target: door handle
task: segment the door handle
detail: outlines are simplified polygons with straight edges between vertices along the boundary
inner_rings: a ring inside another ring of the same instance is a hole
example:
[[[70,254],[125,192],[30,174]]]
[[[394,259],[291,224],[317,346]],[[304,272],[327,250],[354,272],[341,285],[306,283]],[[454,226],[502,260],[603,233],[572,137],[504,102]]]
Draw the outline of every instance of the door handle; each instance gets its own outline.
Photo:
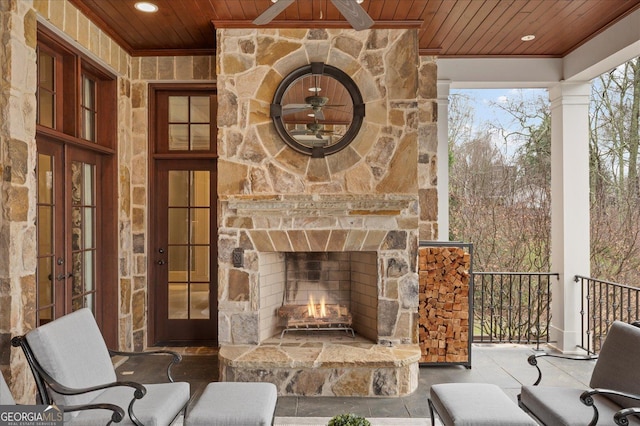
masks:
[[[71,278],[73,277],[73,273],[65,274],[66,273],[61,273],[56,276],[56,280],[61,281],[65,279],[66,278]]]

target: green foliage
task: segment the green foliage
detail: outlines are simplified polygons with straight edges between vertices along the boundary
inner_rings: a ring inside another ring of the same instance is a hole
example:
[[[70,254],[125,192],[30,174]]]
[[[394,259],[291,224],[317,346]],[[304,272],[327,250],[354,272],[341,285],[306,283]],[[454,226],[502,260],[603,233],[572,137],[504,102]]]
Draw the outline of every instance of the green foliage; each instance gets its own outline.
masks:
[[[363,417],[350,413],[346,414],[342,414],[334,416],[329,422],[327,426],[371,426],[370,422]]]

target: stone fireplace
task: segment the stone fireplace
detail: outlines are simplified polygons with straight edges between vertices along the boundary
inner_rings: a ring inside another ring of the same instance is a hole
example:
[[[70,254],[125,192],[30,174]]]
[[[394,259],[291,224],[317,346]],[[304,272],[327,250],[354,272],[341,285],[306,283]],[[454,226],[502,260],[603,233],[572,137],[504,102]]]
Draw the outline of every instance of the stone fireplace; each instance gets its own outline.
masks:
[[[417,262],[418,239],[435,239],[436,186],[435,61],[418,58],[416,30],[379,30],[227,29],[218,27],[218,220],[218,310],[221,380],[247,381],[254,380],[275,382],[281,395],[402,396],[416,389],[420,351],[417,340],[418,287]],[[279,137],[269,117],[269,107],[278,84],[293,70],[310,62],[323,62],[344,70],[358,85],[367,107],[362,128],[353,142],[341,151],[318,159],[290,149]],[[288,301],[299,302],[293,293],[306,294],[317,284],[300,278],[295,285],[287,284],[287,256],[292,254],[298,258],[308,255],[350,259],[348,283],[338,277],[327,284],[336,303],[348,304],[357,336],[353,337],[338,329],[311,336],[304,332],[291,332],[280,338],[284,324],[277,311]]]

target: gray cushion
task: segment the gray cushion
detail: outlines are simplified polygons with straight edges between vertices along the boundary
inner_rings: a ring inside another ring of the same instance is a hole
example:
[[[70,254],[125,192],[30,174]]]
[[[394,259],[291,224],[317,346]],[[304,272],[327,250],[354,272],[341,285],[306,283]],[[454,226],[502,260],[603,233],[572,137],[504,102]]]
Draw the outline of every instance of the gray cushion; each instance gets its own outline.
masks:
[[[640,358],[640,328],[623,322],[615,321],[610,328],[602,347],[591,377],[590,386],[596,388],[612,389],[629,393],[640,395],[640,369],[638,365]],[[640,406],[640,401],[626,398],[612,397],[614,401],[623,407],[629,407]]]
[[[537,426],[536,422],[523,411],[496,385],[479,383],[448,383],[433,385],[430,390],[430,398],[437,412],[445,426],[466,426],[473,425],[477,426],[486,425],[496,426],[500,425],[521,426]]]
[[[0,372],[0,405],[15,405],[15,401],[2,374]]]
[[[252,425],[261,426],[271,425],[277,400],[277,390],[275,385],[270,383],[225,382],[216,382],[208,384],[202,395],[188,413],[185,420],[185,426],[193,425],[226,426],[248,426]]]

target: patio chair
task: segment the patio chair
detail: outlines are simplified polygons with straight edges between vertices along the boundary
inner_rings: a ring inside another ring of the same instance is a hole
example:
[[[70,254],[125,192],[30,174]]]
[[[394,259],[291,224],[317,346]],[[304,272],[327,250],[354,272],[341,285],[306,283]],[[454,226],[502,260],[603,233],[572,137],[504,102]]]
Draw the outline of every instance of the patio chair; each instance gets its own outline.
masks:
[[[53,404],[65,407],[82,405],[111,404],[124,409],[128,415],[122,420],[122,424],[163,426],[171,424],[185,409],[190,397],[189,383],[181,382],[174,383],[171,374],[171,366],[181,361],[181,356],[174,352],[161,350],[150,352],[124,352],[108,350],[91,311],[87,309],[81,309],[37,328],[24,335],[12,338],[12,345],[22,347],[36,382],[39,403],[49,405]],[[171,359],[167,368],[168,383],[148,384],[143,385],[133,382],[117,381],[111,355],[144,356],[170,355]],[[65,415],[65,422],[88,425],[104,425],[114,421],[111,410],[78,410]]]
[[[71,406],[61,407],[63,412],[68,412],[86,410],[108,410],[113,411],[111,419],[107,424],[107,426],[115,422],[120,422],[124,416],[124,412],[121,408],[111,404],[95,404],[93,405]],[[0,406],[15,406],[17,405],[2,374],[0,374]],[[67,424],[73,425],[78,423],[71,421]]]
[[[553,357],[577,360],[592,360],[596,357],[575,357],[545,353],[534,354],[528,358],[528,362],[538,370],[538,378],[533,386],[523,386],[518,398],[520,406],[545,425],[583,425],[610,424],[625,425],[629,424],[640,425],[640,420],[634,416],[640,415],[640,402],[640,369],[638,363],[640,359],[640,327],[616,321],[612,325],[605,339],[593,370],[589,386],[593,389],[587,390],[578,388],[538,386],[542,379],[542,371],[538,365],[537,359],[541,357]]]

